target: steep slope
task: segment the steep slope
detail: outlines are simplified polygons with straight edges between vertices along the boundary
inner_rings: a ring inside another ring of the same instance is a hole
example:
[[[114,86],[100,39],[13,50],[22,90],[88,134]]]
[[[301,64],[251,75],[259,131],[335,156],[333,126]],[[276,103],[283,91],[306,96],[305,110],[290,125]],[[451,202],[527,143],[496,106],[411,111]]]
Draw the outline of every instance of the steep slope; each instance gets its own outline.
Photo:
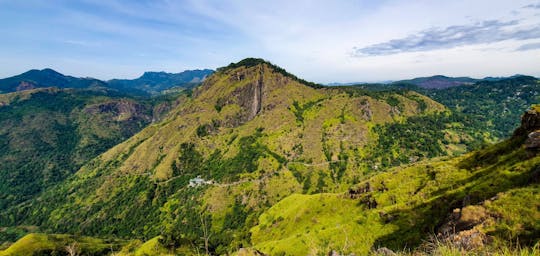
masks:
[[[534,246],[540,236],[540,162],[538,134],[540,127],[540,108],[535,107],[523,115],[521,126],[510,139],[485,149],[456,158],[427,161],[412,165],[396,168],[369,178],[350,188],[348,192],[306,195],[294,194],[277,203],[258,218],[258,225],[251,230],[251,241],[259,251],[273,255],[288,254],[286,255],[325,254],[335,251],[341,254],[353,253],[363,255],[382,247],[388,247],[395,250],[411,249],[430,239],[437,239],[443,243],[448,243],[457,249],[458,255],[465,252],[460,250],[480,250],[486,246],[500,246],[505,245]],[[435,253],[433,244],[425,243],[421,250],[429,254]]]
[[[207,69],[202,70],[187,70],[180,73],[152,72],[146,72],[140,77],[132,80],[126,79],[113,79],[106,82],[112,87],[124,91],[130,91],[135,90],[148,93],[149,94],[154,95],[166,90],[177,89],[190,89],[201,83],[207,76],[211,75],[215,71]]]
[[[376,125],[407,121],[410,116],[434,115],[446,110],[441,105],[415,92],[383,93],[372,96],[361,91],[338,88],[320,88],[314,85],[306,86],[303,81],[268,63],[257,59],[248,59],[219,70],[194,91],[192,98],[172,111],[165,121],[150,126],[123,143],[113,148],[83,167],[75,176],[27,205],[11,209],[1,215],[1,220],[12,225],[27,224],[38,225],[44,230],[91,235],[149,238],[161,235],[168,246],[177,246],[201,243],[200,236],[211,233],[207,246],[212,252],[223,253],[249,244],[249,228],[256,224],[257,215],[289,194],[344,191],[375,168],[364,160],[371,156],[366,146],[378,141],[370,128]],[[194,187],[188,186],[190,180],[198,176],[202,180],[192,180]]]
[[[48,187],[63,180],[81,167],[84,163],[136,133],[151,122],[154,117],[153,103],[135,100],[105,89],[72,89],[42,88],[0,95],[0,208],[4,209],[28,200]]]
[[[106,87],[107,85],[105,82],[91,78],[78,78],[70,76],[66,76],[51,69],[44,69],[40,70],[31,70],[16,76],[0,79],[0,93],[4,93],[27,90],[38,88],[52,87],[65,88],[78,88],[101,87]]]

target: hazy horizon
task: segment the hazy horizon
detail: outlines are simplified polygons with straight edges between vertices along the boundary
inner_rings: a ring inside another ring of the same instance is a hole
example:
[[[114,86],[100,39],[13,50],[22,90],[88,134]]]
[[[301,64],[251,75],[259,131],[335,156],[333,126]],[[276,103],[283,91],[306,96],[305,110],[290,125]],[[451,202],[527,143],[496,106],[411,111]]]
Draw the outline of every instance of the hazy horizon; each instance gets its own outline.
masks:
[[[514,76],[519,75],[531,76],[535,77],[537,76],[526,74],[516,74],[505,76],[489,76],[481,77],[459,76],[450,76],[443,74],[432,74],[432,75],[412,77],[408,77],[400,79],[392,80],[384,80],[362,81],[333,81],[325,83],[319,83],[325,85],[348,85],[353,84],[374,83],[378,83],[382,84],[395,82],[404,80],[408,80],[418,78],[438,76],[440,75],[453,78],[464,77],[481,80],[489,77],[496,78],[501,78]],[[190,69],[179,71],[175,71],[151,70],[144,71],[140,74],[133,77],[115,77],[108,79],[101,79],[96,77],[86,76],[79,76],[65,73],[60,70],[53,69],[48,67],[44,67],[42,68],[35,68],[27,70],[21,73],[4,76],[0,77],[2,79],[11,77],[16,76],[29,71],[34,70],[38,70],[51,69],[62,74],[67,76],[71,76],[79,78],[85,78],[96,79],[104,81],[108,81],[116,79],[127,79],[127,80],[140,78],[146,72],[153,72],[157,73],[161,72],[172,73],[180,73],[186,71],[192,71],[197,69]],[[197,68],[199,70],[203,70],[206,68]],[[210,70],[216,71],[214,68]]]
[[[540,2],[536,1],[399,1],[296,1],[292,3],[284,1],[132,1],[115,0],[106,2],[93,0],[69,1],[58,0],[48,1],[33,0],[13,2],[0,0],[0,16],[3,39],[0,43],[0,77],[10,77],[32,69],[51,68],[64,74],[79,77],[92,77],[103,80],[115,78],[133,79],[148,71],[161,71],[176,73],[191,69],[215,69],[248,57],[263,58],[306,80],[324,84],[330,83],[373,82],[408,79],[436,75],[456,77],[466,76],[475,78],[512,76],[518,74],[540,77]]]

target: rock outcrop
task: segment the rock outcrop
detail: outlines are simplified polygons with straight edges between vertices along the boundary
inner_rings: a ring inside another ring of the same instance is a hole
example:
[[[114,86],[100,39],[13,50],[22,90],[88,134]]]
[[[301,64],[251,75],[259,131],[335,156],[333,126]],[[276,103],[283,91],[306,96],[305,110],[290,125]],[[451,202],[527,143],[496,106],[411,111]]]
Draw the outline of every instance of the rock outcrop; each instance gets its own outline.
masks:
[[[16,86],[16,91],[22,91],[27,90],[34,89],[38,86],[33,82],[25,81],[21,81],[17,87]]]
[[[539,149],[540,147],[540,130],[536,130],[528,134],[528,137],[526,141],[525,142],[525,147],[528,149],[533,149],[531,150]]]
[[[243,109],[240,119],[240,122],[243,123],[253,119],[261,110],[263,94],[264,82],[264,74],[261,65],[260,70],[258,75],[258,79],[254,82],[250,83],[247,85],[239,88],[233,92],[234,101]]]
[[[480,228],[485,221],[492,218],[487,211],[482,205],[470,205],[463,208],[455,208],[445,223],[438,230],[437,238],[458,248],[469,250],[482,247],[487,244],[490,240],[489,238]]]
[[[530,150],[535,151],[540,149],[540,106],[536,105],[524,113],[521,120],[521,124],[519,128],[514,132],[514,136],[526,136],[526,139],[524,143],[526,149]]]
[[[116,101],[111,101],[97,104],[89,106],[84,109],[84,112],[91,114],[100,114],[107,113],[112,114],[113,118],[117,121],[135,120],[140,119],[149,122],[153,119],[151,116],[146,114],[147,110],[144,106],[135,102],[127,100],[120,100]]]
[[[521,119],[521,124],[519,128],[514,132],[514,136],[519,136],[528,135],[532,132],[539,130],[540,130],[540,106],[533,106],[533,107],[525,112]]]

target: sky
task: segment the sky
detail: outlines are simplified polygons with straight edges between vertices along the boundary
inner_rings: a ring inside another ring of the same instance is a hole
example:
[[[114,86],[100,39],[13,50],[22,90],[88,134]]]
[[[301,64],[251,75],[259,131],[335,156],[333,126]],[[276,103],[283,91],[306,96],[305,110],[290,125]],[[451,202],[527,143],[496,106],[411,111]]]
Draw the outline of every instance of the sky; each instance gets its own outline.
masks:
[[[52,68],[62,73],[79,77],[92,77],[105,80],[116,78],[136,78],[146,71],[180,72],[187,69],[219,68],[247,57],[263,58],[304,79],[320,83],[343,82],[371,82],[406,79],[415,77],[437,75],[481,77],[523,74],[540,77],[540,1],[523,0],[425,0],[330,0],[326,1],[290,0],[152,0],[23,0],[0,0],[0,77],[8,77],[33,69]]]

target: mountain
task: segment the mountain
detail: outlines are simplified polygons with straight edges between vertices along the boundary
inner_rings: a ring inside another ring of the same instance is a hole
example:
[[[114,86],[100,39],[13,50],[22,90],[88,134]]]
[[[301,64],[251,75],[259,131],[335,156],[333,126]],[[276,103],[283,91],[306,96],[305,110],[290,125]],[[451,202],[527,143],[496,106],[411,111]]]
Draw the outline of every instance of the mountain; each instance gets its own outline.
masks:
[[[481,150],[454,158],[436,159],[391,169],[386,172],[375,174],[339,193],[301,194],[291,194],[273,205],[253,220],[254,225],[249,232],[249,248],[239,248],[247,244],[236,245],[237,255],[286,255],[325,254],[394,255],[393,249],[401,255],[537,255],[538,238],[540,234],[540,226],[537,220],[540,214],[540,107],[534,106],[523,115],[521,125],[508,140]],[[4,251],[0,251],[0,255],[18,255],[34,253],[57,253],[75,249],[83,253],[104,253],[106,248],[118,255],[142,255],[193,254],[205,248],[169,248],[164,239],[158,237],[145,241],[106,240],[79,236],[59,235],[29,234],[12,245]],[[200,217],[201,243],[207,238],[212,221],[203,212],[193,219],[181,219],[182,226]],[[236,204],[231,211],[236,215],[227,215],[227,220],[235,222],[237,217],[245,215]],[[184,215],[180,206],[173,214]],[[189,203],[193,195],[179,202]],[[183,236],[182,240],[198,238]],[[207,212],[213,209],[204,208]]]
[[[31,70],[16,76],[0,79],[0,93],[6,93],[33,89],[50,87],[67,88],[80,88],[105,87],[136,95],[157,95],[168,90],[173,90],[190,89],[201,83],[206,77],[215,71],[207,69],[201,70],[189,70],[179,73],[153,72],[146,72],[140,77],[136,79],[113,79],[106,82],[92,78],[78,78],[64,75],[51,69],[43,69],[41,70]]]
[[[67,233],[104,237],[158,241],[168,247],[192,250],[192,245],[200,246],[212,253],[221,254],[252,245],[251,228],[257,226],[259,215],[283,199],[293,194],[341,193],[375,173],[404,162],[409,163],[433,157],[461,152],[483,138],[477,137],[442,105],[414,91],[376,92],[350,87],[324,87],[304,81],[276,66],[259,59],[247,59],[218,70],[193,91],[193,97],[172,110],[166,119],[150,126],[86,164],[71,178],[44,192],[37,198],[24,205],[10,208],[0,214],[0,222],[10,226],[38,226],[42,232]]]
[[[105,82],[91,78],[77,78],[70,76],[66,76],[51,69],[34,70],[36,69],[12,77],[0,79],[0,93],[6,93],[33,89],[38,88],[52,87],[65,88],[78,88],[101,87],[105,87],[107,86]]]
[[[187,70],[180,73],[152,72],[146,72],[139,78],[130,80],[126,79],[114,79],[107,82],[111,87],[123,90],[136,90],[151,94],[157,94],[163,91],[175,88],[185,88],[189,89],[201,83],[207,76],[211,75],[215,71],[207,69],[202,70]]]
[[[467,77],[449,77],[441,75],[435,75],[437,76],[415,78],[408,80],[402,80],[393,83],[408,83],[416,85],[422,88],[429,89],[440,89],[452,87],[456,86],[473,84],[475,82],[479,80]]]
[[[363,255],[379,250],[411,250],[416,253],[436,254],[441,250],[497,250],[496,245],[509,246],[508,240],[524,248],[532,247],[539,236],[537,220],[540,213],[538,185],[540,110],[537,106],[525,114],[520,127],[509,140],[463,155],[489,141],[490,133],[471,115],[453,110],[406,86],[382,91],[356,86],[326,87],[307,82],[264,60],[249,58],[219,69],[191,92],[179,99],[179,104],[170,108],[169,114],[84,164],[78,171],[18,205],[9,205],[0,212],[0,240],[15,242],[0,249],[0,255],[33,253],[60,254],[77,247],[84,254],[156,255],[171,254],[222,254],[259,255],[354,254]],[[6,105],[25,97],[5,98]],[[13,181],[24,183],[25,179],[19,178]],[[68,151],[64,156],[77,155]]]
[[[162,99],[146,100],[137,100],[104,88],[82,89],[61,89],[53,87],[27,90],[0,95],[0,208],[5,209],[33,198],[47,188],[62,181],[78,170],[85,163],[113,146],[130,137],[152,122],[162,117],[169,107],[168,102]]]

